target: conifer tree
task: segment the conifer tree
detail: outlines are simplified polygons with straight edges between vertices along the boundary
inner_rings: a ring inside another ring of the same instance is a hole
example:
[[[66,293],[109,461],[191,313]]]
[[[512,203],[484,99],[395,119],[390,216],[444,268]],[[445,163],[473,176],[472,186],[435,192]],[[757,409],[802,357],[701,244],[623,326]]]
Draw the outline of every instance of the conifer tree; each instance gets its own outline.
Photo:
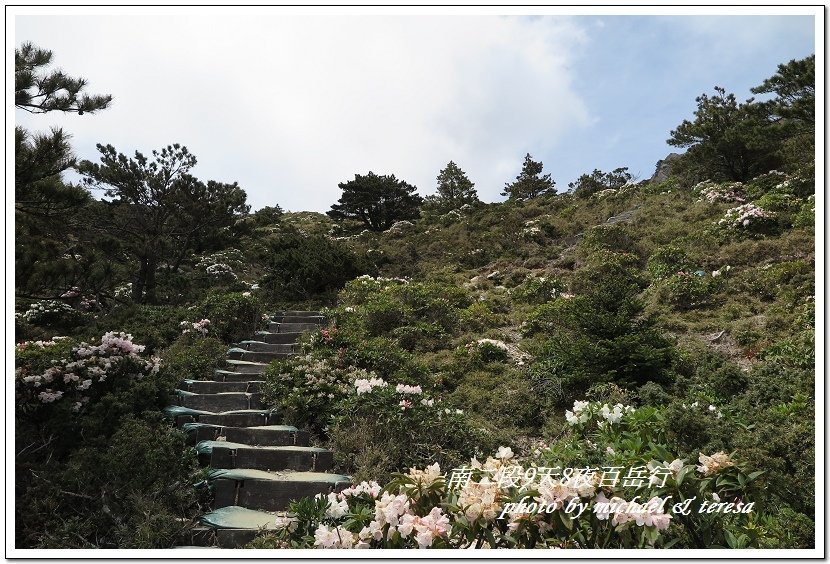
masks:
[[[89,263],[73,271],[58,257],[75,255],[73,248],[86,224],[83,213],[91,201],[88,190],[62,180],[62,173],[74,166],[76,161],[69,142],[69,135],[59,128],[52,128],[50,132],[32,133],[19,126],[15,126],[15,232],[16,244],[15,263],[16,293],[23,296],[42,295],[56,291],[56,284],[64,285],[78,283],[80,275],[86,277],[94,270]],[[87,82],[82,78],[71,78],[59,70],[46,70],[52,62],[53,53],[25,42],[15,53],[15,108],[35,114],[42,114],[54,111],[85,113],[91,114],[108,107],[112,99],[110,95],[90,95],[84,92]],[[93,252],[85,252],[85,260],[91,260]]]
[[[469,179],[464,171],[451,160],[444,169],[437,175],[437,193],[426,198],[427,202],[442,211],[456,209],[466,204],[472,204],[479,201],[473,182]]]
[[[380,232],[389,228],[397,221],[419,218],[419,209],[424,199],[415,193],[416,187],[396,178],[395,175],[377,175],[371,171],[366,175],[355,174],[355,179],[337,185],[344,191],[337,203],[333,205],[327,215],[335,220],[354,219],[361,221],[367,229]]]
[[[508,200],[525,199],[529,199],[541,196],[555,194],[555,183],[551,178],[550,174],[542,175],[543,167],[543,163],[534,161],[529,152],[525,157],[521,173],[517,177],[513,183],[506,183],[504,192],[502,192],[502,196],[508,196]]]

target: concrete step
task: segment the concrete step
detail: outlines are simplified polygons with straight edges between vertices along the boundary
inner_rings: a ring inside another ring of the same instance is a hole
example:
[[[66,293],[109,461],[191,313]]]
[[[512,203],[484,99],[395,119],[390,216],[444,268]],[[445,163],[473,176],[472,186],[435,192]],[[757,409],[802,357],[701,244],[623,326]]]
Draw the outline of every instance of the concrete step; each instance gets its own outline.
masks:
[[[172,419],[178,428],[188,423],[201,423],[232,427],[253,427],[279,424],[282,418],[281,414],[274,410],[238,410],[222,412],[212,412],[204,410],[198,410],[181,406],[167,406],[163,411],[168,418]]]
[[[273,312],[269,317],[283,317],[287,316],[308,317],[322,317],[322,313],[319,311],[295,310],[287,310],[285,311],[281,311]]]
[[[228,392],[241,392],[254,393],[259,392],[262,382],[260,381],[244,381],[234,382],[203,380],[184,380],[179,384],[178,389],[200,394],[206,394]],[[250,378],[250,375],[245,376]]]
[[[290,323],[270,322],[267,327],[268,331],[271,332],[281,333],[285,332],[289,333],[294,332],[301,332],[314,331],[320,328],[320,324],[314,323]]]
[[[181,406],[197,410],[212,412],[221,412],[238,410],[261,409],[265,407],[261,394],[256,394],[241,392],[227,392],[202,394],[194,393],[182,390],[176,390],[176,403]]]
[[[248,374],[261,374],[268,367],[267,363],[254,362],[250,361],[242,360],[229,359],[225,361],[228,367],[228,371],[230,371]]]
[[[305,497],[312,497],[317,494],[326,494],[333,491],[340,491],[350,485],[349,477],[340,475],[316,472],[269,472],[246,469],[222,470],[211,472],[210,478],[215,496],[214,506],[218,508],[232,506],[240,506],[251,509],[267,511],[283,511],[287,509],[290,502]]]
[[[282,333],[266,331],[259,331],[255,333],[255,338],[270,344],[294,344],[298,342],[303,333],[301,332],[284,332]]]
[[[247,340],[237,344],[237,347],[248,351],[261,352],[268,352],[291,353],[295,352],[295,343],[276,344],[268,343],[263,341]]]
[[[226,469],[241,468],[264,470],[289,470],[325,472],[333,467],[333,453],[325,449],[314,447],[284,446],[252,446],[224,441],[215,441],[207,446],[208,441],[197,444],[197,451],[202,444],[202,450],[211,448],[210,464],[211,468],[222,468]]]
[[[295,427],[283,425],[269,425],[271,426],[225,428],[224,434],[229,441],[255,446],[308,446],[310,438],[310,433],[304,430],[300,430]]]
[[[214,381],[223,382],[263,382],[262,377],[257,374],[245,373],[233,370],[226,370],[218,369],[214,371]]]
[[[252,351],[236,347],[228,350],[227,355],[229,359],[250,361],[251,362],[269,363],[275,360],[281,359],[285,359],[294,354],[293,352],[276,352]]]
[[[237,506],[225,506],[205,514],[200,517],[201,526],[194,527],[183,542],[194,546],[217,546],[223,548],[240,548],[255,538],[259,530],[274,530],[276,526],[276,514],[253,510]]]
[[[206,440],[211,441],[221,437],[230,442],[254,446],[309,446],[309,431],[299,431],[296,427],[285,425],[273,425],[253,427],[230,427],[201,423],[187,423],[182,426],[182,430],[187,434],[188,444],[194,444]]]
[[[321,315],[314,316],[310,315],[297,316],[293,315],[289,316],[287,315],[282,317],[272,317],[271,320],[275,322],[286,323],[316,324],[321,325],[325,323],[326,319]]]

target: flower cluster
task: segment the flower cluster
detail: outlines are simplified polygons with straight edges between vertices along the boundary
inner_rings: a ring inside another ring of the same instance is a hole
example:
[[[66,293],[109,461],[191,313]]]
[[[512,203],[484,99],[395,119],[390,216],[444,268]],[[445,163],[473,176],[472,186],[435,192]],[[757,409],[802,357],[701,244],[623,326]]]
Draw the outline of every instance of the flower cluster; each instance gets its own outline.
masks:
[[[203,319],[196,322],[182,321],[180,324],[180,328],[182,328],[182,334],[187,334],[192,332],[201,334],[203,336],[208,334],[209,328],[211,323],[209,319]]]
[[[752,203],[747,203],[727,210],[723,218],[718,221],[718,225],[723,225],[738,229],[744,229],[749,227],[754,224],[772,219],[775,215]]]
[[[314,546],[318,548],[346,548],[344,549],[354,548],[357,540],[355,535],[343,527],[339,526],[331,528],[322,523],[315,531],[315,539]]]
[[[620,422],[625,414],[635,412],[634,408],[630,406],[625,406],[619,403],[609,407],[607,403],[580,401],[574,401],[573,411],[566,410],[565,415],[567,422],[572,426],[580,425],[586,423],[593,417],[598,420],[598,426],[602,428],[616,424]]]
[[[218,263],[207,266],[205,270],[207,274],[218,277],[226,275],[235,279],[238,277],[234,272],[232,266],[222,263]]]
[[[403,394],[421,394],[422,390],[421,386],[417,385],[413,386],[404,384],[398,384],[396,387],[396,392]]]
[[[413,501],[405,493],[395,494],[387,492],[381,493],[380,487],[376,482],[364,483],[356,488],[345,490],[339,494],[328,494],[327,519],[336,520],[346,515],[349,510],[348,500],[353,498],[366,500],[367,494],[374,504],[374,517],[357,532],[350,531],[343,525],[329,525],[322,523],[314,530],[314,546],[318,548],[371,548],[373,543],[395,540],[399,542],[411,543],[420,548],[430,548],[437,538],[446,538],[450,529],[450,520],[440,507],[433,507],[424,515],[418,515],[415,510]]]
[[[342,500],[349,496],[357,496],[365,494],[370,496],[373,498],[377,498],[380,494],[382,488],[378,482],[374,481],[364,481],[359,484],[345,489],[341,491],[336,495]]]
[[[375,387],[382,388],[388,385],[382,378],[373,378],[369,379],[361,378],[355,380],[354,383],[357,395],[371,392]]]
[[[139,379],[156,374],[161,368],[161,359],[157,357],[143,359],[140,355],[144,350],[144,346],[133,343],[131,335],[121,332],[108,332],[101,339],[101,344],[95,345],[83,342],[72,348],[70,358],[53,361],[52,366],[39,373],[29,374],[25,367],[21,367],[17,372],[20,383],[26,388],[38,393],[34,395],[40,403],[52,403],[70,396],[74,401],[72,410],[77,411],[88,402],[97,385],[104,385],[110,376],[116,375]],[[44,343],[47,347],[55,344],[56,340]]]
[[[213,277],[223,277],[225,276],[234,280],[239,279],[234,269],[241,266],[243,257],[242,252],[237,249],[228,249],[202,257],[196,264],[196,268],[202,270]]]
[[[622,532],[633,527],[643,543],[654,546],[662,531],[668,530],[672,517],[666,505],[672,497],[638,490],[634,498],[604,485],[599,472],[587,472],[572,478],[539,477],[512,463],[513,453],[508,447],[502,447],[483,464],[474,459],[470,460],[468,479],[455,484],[456,473],[444,475],[437,463],[422,469],[411,468],[408,474],[400,474],[383,489],[375,482],[365,482],[340,492],[317,496],[318,501],[325,500],[325,508],[309,529],[302,523],[299,529],[314,530],[313,546],[318,548],[471,548],[483,546],[486,538],[490,548],[534,546],[560,547],[566,541],[570,531],[596,531],[605,543],[618,534],[617,544],[624,544],[631,534]],[[280,516],[277,525],[285,531],[297,530],[297,522]],[[517,481],[505,479],[507,470],[516,470],[527,479]],[[683,462],[677,459],[669,466],[673,477],[683,468]],[[592,510],[574,513],[576,504]]]
[[[711,272],[712,277],[718,277],[722,276],[726,274],[730,271],[732,267],[728,265],[725,266]]]
[[[53,346],[62,341],[69,339],[67,336],[54,336],[51,340],[47,341],[40,340],[36,341],[25,341],[15,344],[16,353],[33,347],[41,349]]]
[[[604,189],[594,193],[593,196],[598,199],[602,199],[609,196],[615,195],[619,190],[612,188],[607,188],[609,189]]]
[[[525,226],[521,233],[522,236],[527,239],[534,239],[541,236],[543,233],[540,227],[538,227],[536,220],[530,220],[525,222]]]
[[[22,315],[25,320],[34,323],[44,322],[54,318],[63,316],[77,314],[76,310],[66,303],[55,300],[44,300],[33,303]]]
[[[726,453],[721,451],[709,456],[700,453],[699,458],[700,465],[696,467],[697,470],[707,477],[715,474],[726,468],[734,465],[734,463]]]
[[[443,479],[443,475],[441,472],[440,466],[437,462],[432,465],[428,466],[423,470],[415,468],[411,468],[407,476],[416,485],[421,489],[429,487]]]
[[[129,283],[115,288],[113,293],[116,298],[123,299],[127,299],[131,297],[132,293],[132,289],[133,283]]]
[[[709,180],[697,184],[692,190],[698,193],[700,197],[699,201],[704,201],[710,203],[738,203],[742,204],[746,201],[745,198],[742,183],[738,182],[722,184],[717,184]]]

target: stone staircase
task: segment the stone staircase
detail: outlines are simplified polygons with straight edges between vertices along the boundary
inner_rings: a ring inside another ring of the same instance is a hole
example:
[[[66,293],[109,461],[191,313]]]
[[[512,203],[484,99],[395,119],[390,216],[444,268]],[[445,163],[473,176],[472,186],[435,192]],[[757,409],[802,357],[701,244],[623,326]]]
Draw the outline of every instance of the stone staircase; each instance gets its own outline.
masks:
[[[264,383],[261,374],[271,361],[293,355],[300,334],[320,327],[325,320],[319,312],[285,311],[272,315],[265,331],[259,331],[249,340],[243,341],[229,350],[225,366],[216,370],[212,380],[184,380],[176,391],[175,404],[165,409],[166,415],[187,434],[189,443],[195,445],[201,463],[209,466],[209,483],[214,493],[213,510],[199,518],[200,525],[190,530],[177,548],[192,546],[230,548],[241,547],[253,539],[260,529],[274,529],[276,516],[285,512],[291,500],[342,489],[351,484],[348,477],[329,472],[334,464],[332,454],[329,450],[309,446],[309,432],[281,424],[280,413],[267,409],[262,400],[261,388]]]

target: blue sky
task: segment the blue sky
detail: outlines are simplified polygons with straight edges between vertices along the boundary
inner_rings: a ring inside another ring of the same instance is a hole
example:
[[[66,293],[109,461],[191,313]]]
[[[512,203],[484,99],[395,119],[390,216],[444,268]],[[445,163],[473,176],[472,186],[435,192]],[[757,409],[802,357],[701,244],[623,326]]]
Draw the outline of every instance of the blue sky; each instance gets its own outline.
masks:
[[[546,155],[553,168],[561,167],[563,180],[597,168],[607,170],[628,165],[631,173],[647,179],[653,172],[655,161],[672,151],[683,152],[666,144],[670,131],[685,119],[691,119],[696,106],[694,98],[704,92],[711,93],[716,85],[735,93],[740,102],[752,96],[750,89],[775,73],[778,64],[805,57],[815,52],[813,18],[792,16],[718,17],[693,16],[663,17],[614,16],[580,20],[586,27],[594,29],[585,45],[577,54],[575,89],[596,121],[590,125],[573,131],[573,135],[561,148]]]
[[[254,15],[243,10],[220,16],[208,11],[180,9],[177,14],[142,13],[125,17],[111,7],[104,15],[16,15],[14,45],[27,40],[54,51],[56,64],[69,74],[89,79],[89,92],[113,94],[113,107],[94,116],[14,113],[17,123],[35,131],[58,125],[73,134],[73,147],[80,158],[96,159],[95,143],[111,143],[121,152],[150,151],[178,141],[200,159],[194,173],[203,180],[236,181],[246,190],[253,208],[277,204],[288,210],[326,211],[341,195],[337,184],[369,171],[391,173],[417,186],[423,196],[434,192],[437,172],[451,159],[470,175],[483,201],[501,201],[500,191],[519,173],[525,152],[542,161],[561,190],[583,173],[626,166],[639,178],[649,178],[657,160],[676,150],[665,143],[671,129],[693,114],[695,97],[719,84],[743,99],[782,63],[815,53],[813,16],[452,16],[328,14],[290,15],[275,10]]]

